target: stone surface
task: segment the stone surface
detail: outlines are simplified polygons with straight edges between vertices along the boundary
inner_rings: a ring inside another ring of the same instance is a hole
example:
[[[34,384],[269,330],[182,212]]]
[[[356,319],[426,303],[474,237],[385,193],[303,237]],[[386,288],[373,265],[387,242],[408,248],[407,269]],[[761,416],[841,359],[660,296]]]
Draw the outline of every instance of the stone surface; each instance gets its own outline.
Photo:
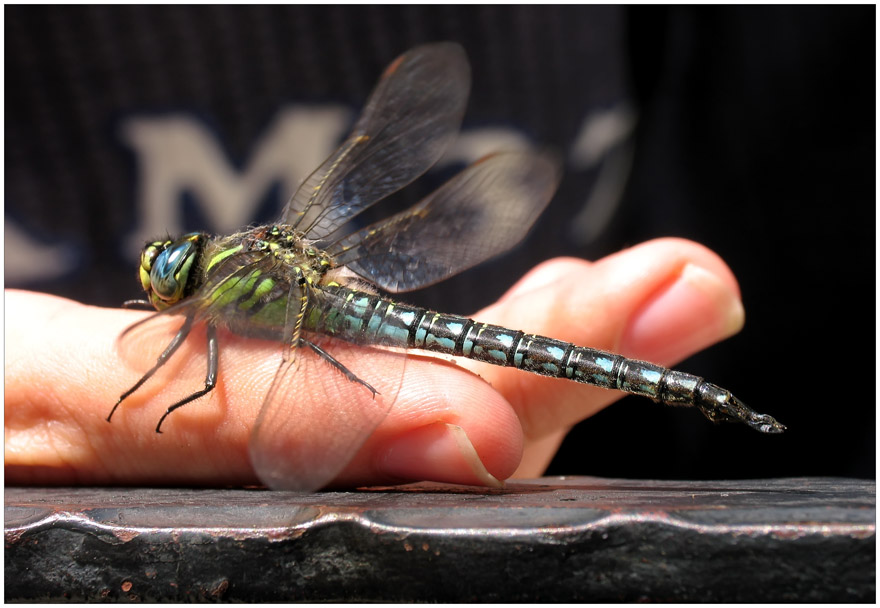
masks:
[[[84,601],[464,601],[549,602],[554,601],[873,602],[875,598],[875,482],[831,477],[737,481],[635,481],[578,477],[516,481],[500,491],[430,484],[305,495],[256,489],[216,490],[109,488],[5,488],[5,594],[8,601],[61,600]]]

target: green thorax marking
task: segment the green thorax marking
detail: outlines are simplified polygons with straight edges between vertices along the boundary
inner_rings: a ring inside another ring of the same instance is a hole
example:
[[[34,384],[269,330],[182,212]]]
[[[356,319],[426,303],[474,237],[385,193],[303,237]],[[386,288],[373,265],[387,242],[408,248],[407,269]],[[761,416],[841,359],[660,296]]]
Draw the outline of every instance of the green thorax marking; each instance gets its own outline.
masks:
[[[210,290],[211,305],[225,309],[229,328],[239,334],[261,336],[273,335],[282,329],[286,321],[291,285],[327,285],[336,283],[326,279],[327,272],[336,266],[331,257],[324,251],[315,247],[300,233],[285,225],[268,225],[224,237],[215,238],[206,246],[203,256],[202,285],[207,285]]]

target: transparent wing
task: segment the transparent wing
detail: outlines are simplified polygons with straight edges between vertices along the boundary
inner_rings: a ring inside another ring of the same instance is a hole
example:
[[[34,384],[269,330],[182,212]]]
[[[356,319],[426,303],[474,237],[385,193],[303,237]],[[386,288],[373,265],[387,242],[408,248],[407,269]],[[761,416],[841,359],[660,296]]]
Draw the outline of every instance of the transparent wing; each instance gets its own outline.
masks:
[[[399,57],[387,68],[368,101],[365,110],[345,142],[300,187],[288,203],[282,215],[282,221],[299,229],[311,240],[321,240],[363,210],[413,181],[437,161],[459,129],[470,87],[470,68],[463,49],[455,43],[438,43],[418,47]]]
[[[402,383],[406,354],[384,347],[353,344],[304,331],[303,337],[364,383],[354,381],[308,345],[300,345],[290,352],[271,334],[272,342],[244,338],[225,331],[219,334],[219,388],[171,413],[162,428],[167,432],[194,424],[223,423],[230,407],[250,408],[249,399],[262,404],[250,442],[251,462],[263,483],[274,489],[314,491],[328,484],[340,473],[391,408]],[[205,322],[231,327],[237,322],[222,315],[223,310],[214,298],[220,291],[216,283],[207,286],[189,300],[150,317],[126,330],[117,341],[122,361],[130,372],[125,387],[130,387],[152,367],[191,318],[194,326],[172,355],[154,374],[121,403],[116,419],[136,412],[154,425],[170,405],[204,387],[207,368]],[[247,284],[249,271],[266,270],[263,263],[254,263],[224,275],[228,280]],[[326,315],[341,309],[342,303],[324,300],[315,303]],[[276,373],[263,372],[268,364]],[[283,362],[285,351],[293,357]],[[281,335],[283,327],[271,333]]]
[[[303,337],[332,358],[332,362],[308,345],[301,344],[293,351],[291,360],[281,362],[261,409],[250,443],[251,462],[262,482],[272,489],[314,491],[328,484],[342,471],[390,410],[401,386],[406,358],[405,352],[377,346],[357,345],[305,331]],[[324,314],[334,314],[342,308],[342,303],[324,301],[316,304]]]
[[[518,152],[497,154],[484,158],[462,172],[413,207],[346,237],[327,248],[338,264],[344,265],[371,282],[392,293],[412,290],[435,283],[508,250],[523,238],[551,199],[558,184],[560,172],[558,161],[550,155]]]

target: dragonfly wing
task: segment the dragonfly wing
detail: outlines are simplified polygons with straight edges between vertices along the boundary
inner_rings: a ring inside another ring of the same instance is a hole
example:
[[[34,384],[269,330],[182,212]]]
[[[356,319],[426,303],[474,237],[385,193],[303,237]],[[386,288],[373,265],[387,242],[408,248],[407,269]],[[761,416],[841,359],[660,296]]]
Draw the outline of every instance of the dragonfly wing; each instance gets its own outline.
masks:
[[[401,384],[406,357],[404,353],[382,348],[357,346],[332,338],[311,334],[306,337],[358,378],[376,390],[375,396],[364,384],[351,380],[305,344],[294,350],[292,359],[281,363],[260,412],[250,443],[251,462],[262,482],[272,489],[315,491],[325,486],[338,476],[390,410]]]
[[[300,187],[288,203],[282,216],[284,222],[295,227],[312,240],[321,240],[368,207],[415,180],[438,160],[459,129],[470,89],[470,68],[463,49],[455,43],[438,43],[418,47],[399,57],[387,68],[368,101],[365,110],[345,142]]]
[[[327,248],[335,260],[385,290],[393,293],[413,290],[438,282],[510,249],[524,237],[551,199],[557,187],[560,174],[559,164],[553,156],[529,152],[493,154],[470,166],[413,207],[346,237]]]
[[[278,275],[281,267],[272,255],[243,253],[218,263],[212,272],[212,279],[200,292],[205,317],[220,320],[237,333],[259,335],[281,341],[277,348],[279,366],[268,388],[256,387],[256,395],[265,396],[250,441],[251,462],[261,480],[272,489],[314,491],[332,481],[352,458],[359,447],[385,417],[398,391],[402,379],[405,356],[386,349],[358,347],[326,336],[305,332],[301,336],[304,342],[291,344],[302,291],[298,284]],[[267,326],[272,331],[260,333],[260,313],[250,314],[260,304],[249,305],[264,277],[272,277],[276,285],[267,294],[269,298],[281,298],[288,303],[287,312]],[[336,295],[317,288],[309,288],[307,314],[318,313],[333,316],[343,309],[344,304]],[[248,313],[239,312],[244,305]]]

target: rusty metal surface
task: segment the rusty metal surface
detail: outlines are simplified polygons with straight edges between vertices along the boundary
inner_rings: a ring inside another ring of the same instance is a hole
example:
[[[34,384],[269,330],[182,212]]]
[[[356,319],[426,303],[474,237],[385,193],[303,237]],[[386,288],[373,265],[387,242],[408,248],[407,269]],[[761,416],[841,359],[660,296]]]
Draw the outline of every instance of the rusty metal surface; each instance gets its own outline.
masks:
[[[875,482],[833,478],[812,478],[706,482],[636,481],[579,477],[519,481],[497,491],[430,484],[306,495],[258,490],[209,490],[93,488],[5,488],[5,591],[7,600],[140,601],[711,601],[737,602],[828,601],[875,601]]]

